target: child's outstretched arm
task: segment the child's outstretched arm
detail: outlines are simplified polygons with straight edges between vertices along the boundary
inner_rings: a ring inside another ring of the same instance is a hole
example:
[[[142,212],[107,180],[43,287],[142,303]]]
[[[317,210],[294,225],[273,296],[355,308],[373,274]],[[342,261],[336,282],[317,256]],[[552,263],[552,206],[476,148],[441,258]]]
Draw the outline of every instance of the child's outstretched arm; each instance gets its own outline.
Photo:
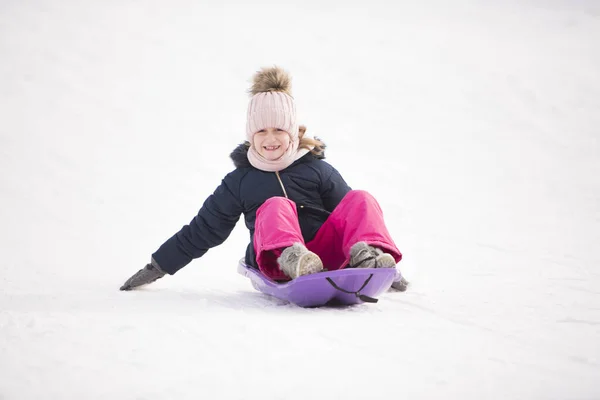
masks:
[[[205,201],[198,213],[189,224],[182,227],[180,231],[167,240],[152,256],[152,262],[132,276],[121,288],[121,290],[129,290],[142,285],[150,283],[162,277],[166,274],[173,274],[193,260],[202,256],[211,248],[217,246],[225,241],[234,228],[243,210],[237,189],[236,179],[232,177],[233,173],[226,176],[219,187]]]

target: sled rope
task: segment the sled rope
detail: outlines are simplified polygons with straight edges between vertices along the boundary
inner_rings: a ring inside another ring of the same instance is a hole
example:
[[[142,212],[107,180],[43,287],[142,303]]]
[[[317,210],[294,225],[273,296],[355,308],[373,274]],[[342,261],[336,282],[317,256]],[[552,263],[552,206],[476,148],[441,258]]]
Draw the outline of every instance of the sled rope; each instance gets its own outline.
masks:
[[[325,279],[336,289],[345,293],[349,294],[353,294],[361,300],[365,302],[372,303],[377,303],[378,299],[373,298],[369,296],[361,294],[360,292],[365,288],[373,276],[373,274],[370,274],[369,276],[360,288],[356,291],[348,291],[339,287],[329,276]]]

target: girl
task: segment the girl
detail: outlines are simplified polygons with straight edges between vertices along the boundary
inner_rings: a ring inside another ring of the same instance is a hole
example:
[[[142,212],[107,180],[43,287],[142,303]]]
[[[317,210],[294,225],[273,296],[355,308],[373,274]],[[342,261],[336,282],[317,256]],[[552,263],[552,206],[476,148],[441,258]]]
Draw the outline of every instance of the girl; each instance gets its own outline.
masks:
[[[290,91],[290,76],[280,68],[263,68],[255,74],[247,113],[246,142],[238,146],[231,154],[236,169],[224,177],[220,186],[206,199],[197,216],[163,244],[151,257],[151,262],[127,280],[120,289],[129,290],[152,282],[167,274],[171,275],[226,240],[242,213],[252,239],[246,250],[245,262],[273,280],[284,281],[304,275],[349,267],[372,268],[392,268],[403,258],[384,224],[382,212],[376,200],[368,192],[351,189],[336,169],[324,161],[325,143],[308,135],[305,127],[298,125],[294,100]],[[403,279],[392,286],[399,290],[405,290],[408,283]]]

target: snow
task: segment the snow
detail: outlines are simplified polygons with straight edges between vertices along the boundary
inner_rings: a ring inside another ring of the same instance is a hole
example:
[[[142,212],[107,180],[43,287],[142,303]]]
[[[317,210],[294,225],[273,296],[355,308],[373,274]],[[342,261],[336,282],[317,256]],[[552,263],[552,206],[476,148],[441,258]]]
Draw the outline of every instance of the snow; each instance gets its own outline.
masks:
[[[332,1],[245,2],[225,1],[116,1],[92,2],[30,0],[2,2],[0,13],[0,399],[365,399],[600,399],[600,149],[600,7],[596,1],[371,1],[367,3]],[[151,253],[190,219],[232,166],[227,154],[243,139],[248,80],[257,68],[275,63],[291,71],[301,121],[328,143],[328,159],[354,188],[368,190],[380,200],[389,228],[405,258],[398,267],[413,284],[406,293],[386,293],[378,303],[345,308],[302,309],[257,293],[235,269],[249,238],[241,222],[227,241],[178,273],[136,292],[118,292],[119,285],[148,261]]]

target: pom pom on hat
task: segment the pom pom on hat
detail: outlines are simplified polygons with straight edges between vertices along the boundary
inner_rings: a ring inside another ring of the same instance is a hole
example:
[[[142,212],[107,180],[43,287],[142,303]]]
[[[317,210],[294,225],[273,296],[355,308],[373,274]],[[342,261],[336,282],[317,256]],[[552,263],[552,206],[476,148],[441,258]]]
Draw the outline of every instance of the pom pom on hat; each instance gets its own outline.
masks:
[[[253,96],[259,93],[270,92],[283,92],[290,96],[291,96],[291,78],[287,72],[277,66],[270,68],[263,68],[254,75],[253,80],[253,84],[249,92]]]

